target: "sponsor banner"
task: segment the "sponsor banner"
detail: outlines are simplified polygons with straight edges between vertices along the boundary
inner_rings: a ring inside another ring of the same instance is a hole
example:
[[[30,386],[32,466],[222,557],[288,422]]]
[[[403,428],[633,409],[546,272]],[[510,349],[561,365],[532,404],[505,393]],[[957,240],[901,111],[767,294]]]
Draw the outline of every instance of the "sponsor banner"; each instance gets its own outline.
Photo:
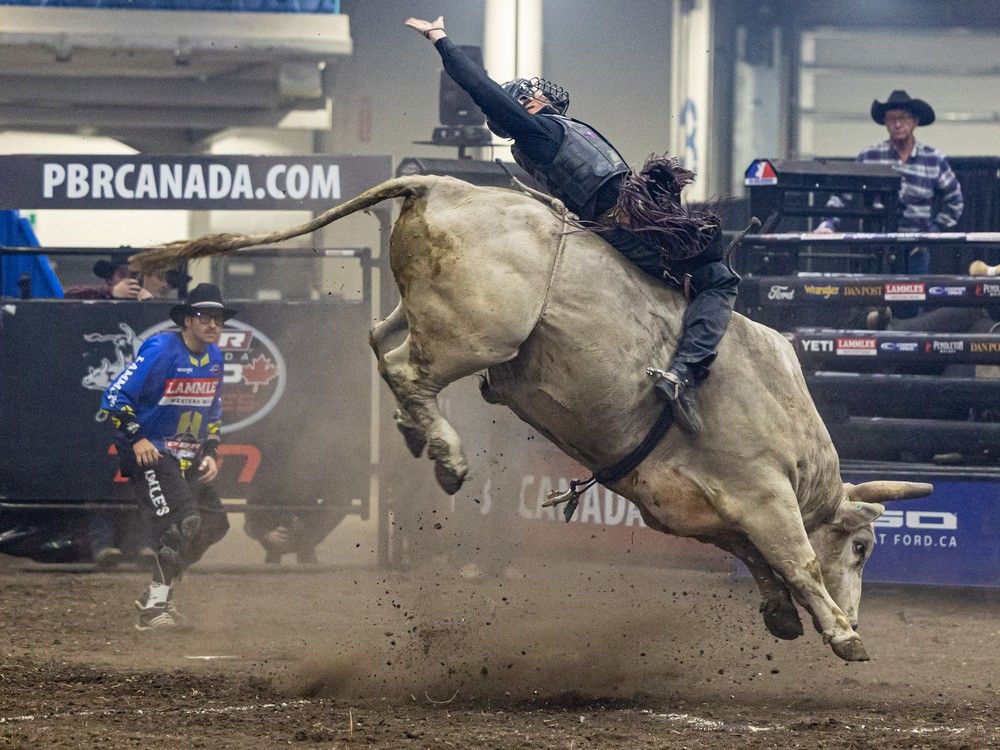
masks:
[[[795,297],[795,290],[791,287],[787,285],[772,285],[769,290],[766,298],[771,301],[793,301]]]
[[[879,348],[882,351],[892,352],[911,353],[918,352],[920,347],[920,342],[916,341],[885,341],[880,343]]]
[[[78,208],[83,209],[303,210],[322,211],[377,184],[391,172],[390,157],[375,156],[157,156],[138,154],[125,156],[23,155],[0,157],[0,170],[6,177],[0,185],[0,208],[13,209]]]
[[[961,340],[940,340],[934,339],[925,342],[925,352],[947,354],[957,354],[965,351],[965,341]]]
[[[886,511],[874,524],[875,549],[864,570],[864,581],[923,584],[1000,587],[1000,482],[984,480],[958,480],[948,477],[934,477],[920,480],[932,482],[936,489],[930,497],[887,504]],[[873,478],[844,474],[844,481],[859,483]]]
[[[371,315],[364,304],[241,302],[239,317],[226,322],[219,344],[223,354],[223,440],[219,489],[222,496],[272,504],[310,504],[321,498],[332,504],[346,504],[365,516],[368,509],[370,461],[370,351],[365,343]],[[0,477],[0,496],[23,501],[88,501],[115,497],[118,477],[112,426],[99,407],[101,394],[119,373],[130,366],[145,338],[177,328],[168,319],[169,304],[154,302],[99,302],[32,300],[5,304],[0,329]],[[199,405],[215,396],[216,380],[180,376],[166,382],[162,397],[172,403]],[[177,444],[178,450],[193,450],[194,446]]]
[[[804,352],[811,353],[833,353],[835,348],[833,339],[800,339],[801,348]]]
[[[887,282],[885,285],[884,300],[889,301],[922,301],[926,299],[926,285],[922,282]]]
[[[915,278],[851,274],[811,274],[813,275],[748,277],[741,283],[741,299],[747,300],[752,296],[757,304],[764,305],[792,304],[797,305],[879,305],[884,303],[917,301],[936,306],[961,306],[980,305],[992,307],[1000,304],[1000,282],[961,277],[935,276]]]
[[[836,355],[849,356],[877,356],[877,342],[875,338],[859,337],[842,337],[836,339]]]
[[[953,298],[966,296],[968,289],[964,286],[932,286],[927,289],[927,295],[934,297],[946,297]]]

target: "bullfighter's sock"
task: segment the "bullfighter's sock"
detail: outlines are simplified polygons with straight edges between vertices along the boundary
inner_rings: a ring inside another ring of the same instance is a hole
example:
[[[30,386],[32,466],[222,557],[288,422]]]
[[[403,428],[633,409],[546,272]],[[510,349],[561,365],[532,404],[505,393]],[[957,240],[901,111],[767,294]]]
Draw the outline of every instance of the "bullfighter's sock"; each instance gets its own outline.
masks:
[[[170,593],[170,586],[162,583],[152,582],[149,587],[149,591],[147,596],[146,607],[166,604]]]

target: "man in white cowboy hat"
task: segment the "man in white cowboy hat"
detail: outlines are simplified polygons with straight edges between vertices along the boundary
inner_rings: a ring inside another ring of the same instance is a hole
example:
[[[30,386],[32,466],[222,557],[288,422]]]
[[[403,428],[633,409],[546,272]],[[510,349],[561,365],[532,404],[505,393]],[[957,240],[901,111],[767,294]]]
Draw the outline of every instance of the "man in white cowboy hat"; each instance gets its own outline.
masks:
[[[943,153],[915,139],[914,132],[917,127],[933,124],[936,116],[931,106],[923,100],[912,98],[904,90],[894,90],[885,102],[873,101],[871,107],[872,120],[887,128],[888,139],[864,150],[857,157],[858,162],[891,164],[901,173],[900,204],[902,212],[898,225],[899,232],[940,232],[955,227],[962,213],[964,204],[961,188]],[[928,274],[930,257],[927,248],[915,247],[907,257],[906,272],[916,274]],[[822,222],[815,232],[826,233],[836,231],[840,220],[832,218]],[[843,208],[845,204],[844,197],[834,195],[828,200],[827,207]],[[941,200],[941,211],[932,216],[932,203],[936,194]]]
[[[187,567],[198,559],[209,546],[222,538],[230,526],[212,482],[218,473],[215,452],[221,440],[221,392],[224,368],[223,356],[217,344],[225,321],[236,313],[224,305],[218,286],[201,283],[192,290],[187,300],[172,307],[169,316],[181,329],[157,334],[144,342],[135,359],[107,389],[101,402],[116,428],[116,443],[122,472],[137,495],[148,542],[157,554],[152,583],[137,602],[137,630],[164,630],[186,624],[172,602],[172,587]]]

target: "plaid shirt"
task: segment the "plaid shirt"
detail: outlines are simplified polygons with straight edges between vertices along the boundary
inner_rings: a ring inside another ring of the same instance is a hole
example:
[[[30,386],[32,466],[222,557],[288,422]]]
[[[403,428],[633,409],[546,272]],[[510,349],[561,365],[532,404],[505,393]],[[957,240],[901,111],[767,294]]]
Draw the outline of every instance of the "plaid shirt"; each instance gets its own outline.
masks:
[[[891,164],[902,176],[899,200],[903,211],[899,221],[898,232],[938,232],[950,229],[956,225],[964,209],[964,201],[959,182],[943,154],[932,147],[916,142],[910,157],[905,163],[901,162],[890,141],[886,140],[868,148],[858,155],[857,162]],[[850,199],[850,193],[840,196],[831,196],[826,203],[826,207],[843,208]],[[936,191],[942,198],[942,209],[932,220],[932,201]],[[837,229],[840,223],[838,218],[829,218],[822,223],[830,229]]]

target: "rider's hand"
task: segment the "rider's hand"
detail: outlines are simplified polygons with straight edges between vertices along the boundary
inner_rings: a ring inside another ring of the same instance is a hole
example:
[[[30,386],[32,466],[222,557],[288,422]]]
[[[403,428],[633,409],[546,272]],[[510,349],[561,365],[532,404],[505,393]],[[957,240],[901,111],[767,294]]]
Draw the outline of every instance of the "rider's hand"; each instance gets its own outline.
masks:
[[[408,26],[418,31],[432,42],[436,41],[447,36],[444,30],[444,19],[442,14],[433,22],[415,18],[408,18],[404,23]]]
[[[160,454],[154,445],[147,438],[142,438],[134,443],[133,449],[136,460],[139,466],[144,468],[154,466],[159,460]]]
[[[814,229],[812,233],[817,234],[832,234],[835,232],[830,227],[824,224],[822,224]]]

